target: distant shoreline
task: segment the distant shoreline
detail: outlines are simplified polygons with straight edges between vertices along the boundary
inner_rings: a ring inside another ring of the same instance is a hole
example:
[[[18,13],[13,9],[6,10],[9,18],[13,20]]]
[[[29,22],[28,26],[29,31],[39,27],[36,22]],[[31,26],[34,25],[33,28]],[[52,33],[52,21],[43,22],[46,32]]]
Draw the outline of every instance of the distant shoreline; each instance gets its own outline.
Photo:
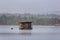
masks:
[[[35,25],[38,26],[57,26],[55,25]],[[18,24],[17,26],[19,26]],[[33,25],[32,24],[32,26],[33,26]]]

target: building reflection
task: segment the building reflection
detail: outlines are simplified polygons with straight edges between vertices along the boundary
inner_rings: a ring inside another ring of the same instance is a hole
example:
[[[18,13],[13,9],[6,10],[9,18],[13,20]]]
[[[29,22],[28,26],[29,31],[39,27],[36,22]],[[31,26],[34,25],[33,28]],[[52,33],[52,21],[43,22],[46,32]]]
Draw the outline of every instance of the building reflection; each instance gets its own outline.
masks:
[[[31,30],[20,30],[20,34],[23,35],[32,35]]]

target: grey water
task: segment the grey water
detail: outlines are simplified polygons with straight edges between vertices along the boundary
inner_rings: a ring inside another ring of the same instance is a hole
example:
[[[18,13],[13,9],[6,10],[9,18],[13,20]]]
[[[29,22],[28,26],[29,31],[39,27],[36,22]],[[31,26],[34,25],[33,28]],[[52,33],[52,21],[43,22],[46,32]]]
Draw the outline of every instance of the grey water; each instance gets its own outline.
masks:
[[[46,26],[36,25],[38,26],[34,25],[31,27],[34,29],[30,30],[19,30],[19,26],[17,25],[0,25],[0,40],[60,40],[60,26]],[[13,30],[10,29],[13,28]]]

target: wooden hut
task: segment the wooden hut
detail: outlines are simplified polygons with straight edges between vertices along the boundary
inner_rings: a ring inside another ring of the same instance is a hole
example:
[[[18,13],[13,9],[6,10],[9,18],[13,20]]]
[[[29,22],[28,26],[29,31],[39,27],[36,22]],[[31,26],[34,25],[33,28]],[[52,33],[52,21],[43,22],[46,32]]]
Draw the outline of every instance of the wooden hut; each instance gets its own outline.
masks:
[[[19,27],[20,25],[19,29],[23,30],[26,29],[31,30],[32,28],[32,22],[19,22]]]

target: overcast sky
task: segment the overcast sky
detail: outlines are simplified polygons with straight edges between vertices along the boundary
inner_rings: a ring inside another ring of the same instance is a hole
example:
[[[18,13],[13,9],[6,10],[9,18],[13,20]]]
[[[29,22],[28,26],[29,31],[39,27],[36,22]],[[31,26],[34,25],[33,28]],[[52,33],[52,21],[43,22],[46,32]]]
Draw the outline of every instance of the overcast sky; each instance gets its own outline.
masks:
[[[42,11],[46,12],[49,11],[60,11],[60,0],[0,0],[0,12],[21,12],[26,13],[33,12],[38,13]]]

